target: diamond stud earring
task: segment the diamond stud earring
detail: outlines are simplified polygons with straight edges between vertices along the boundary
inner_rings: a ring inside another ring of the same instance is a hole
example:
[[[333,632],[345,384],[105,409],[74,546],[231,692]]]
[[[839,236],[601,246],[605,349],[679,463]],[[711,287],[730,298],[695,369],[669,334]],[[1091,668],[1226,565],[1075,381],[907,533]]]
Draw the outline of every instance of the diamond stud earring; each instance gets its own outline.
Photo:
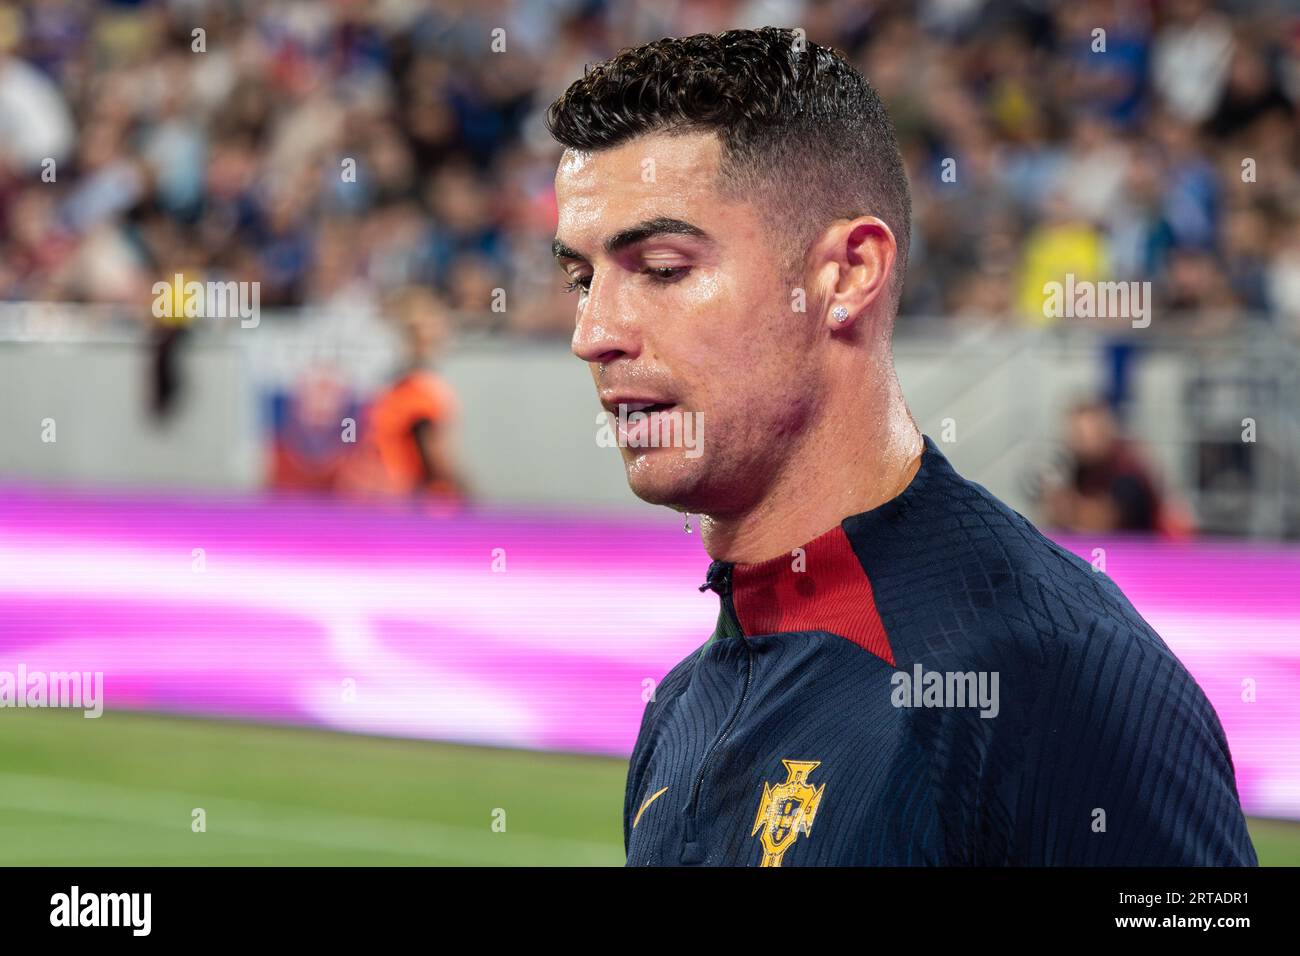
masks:
[[[842,323],[847,320],[849,313],[847,307],[841,305],[833,308],[831,315],[838,323]]]

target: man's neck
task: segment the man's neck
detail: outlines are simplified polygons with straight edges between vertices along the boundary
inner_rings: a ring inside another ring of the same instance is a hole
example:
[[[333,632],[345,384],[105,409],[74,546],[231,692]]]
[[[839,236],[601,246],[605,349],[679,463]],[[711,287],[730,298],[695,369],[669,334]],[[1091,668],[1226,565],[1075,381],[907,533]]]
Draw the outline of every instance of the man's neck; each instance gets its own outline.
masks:
[[[712,559],[741,563],[755,563],[789,552],[840,523],[846,517],[868,511],[896,497],[906,488],[920,467],[924,441],[907,408],[892,370],[887,383],[854,413],[832,416],[786,465],[762,500],[742,515],[721,517],[702,516],[700,526],[704,547]]]

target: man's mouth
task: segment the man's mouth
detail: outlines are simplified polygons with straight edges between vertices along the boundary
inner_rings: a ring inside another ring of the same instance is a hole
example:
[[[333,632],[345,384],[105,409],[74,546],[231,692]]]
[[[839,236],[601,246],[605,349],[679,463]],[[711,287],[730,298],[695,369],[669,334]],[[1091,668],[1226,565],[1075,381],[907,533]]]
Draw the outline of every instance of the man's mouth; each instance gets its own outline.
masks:
[[[622,414],[629,415],[635,412],[644,412],[648,413],[660,411],[673,407],[676,403],[667,397],[646,392],[639,393],[630,391],[619,392],[611,389],[600,391],[598,395],[601,404],[608,413],[616,417]]]
[[[672,443],[675,433],[672,421],[664,418],[678,407],[673,401],[637,400],[622,400],[605,404],[606,408],[615,419],[620,446],[635,448],[659,447]]]

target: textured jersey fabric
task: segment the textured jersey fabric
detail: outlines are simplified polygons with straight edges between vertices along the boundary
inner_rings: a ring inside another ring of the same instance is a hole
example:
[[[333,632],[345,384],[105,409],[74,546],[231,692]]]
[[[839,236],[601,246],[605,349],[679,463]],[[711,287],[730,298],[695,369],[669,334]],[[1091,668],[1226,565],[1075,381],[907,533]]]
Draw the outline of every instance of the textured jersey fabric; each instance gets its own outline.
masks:
[[[624,813],[627,865],[1256,865],[1239,802],[1229,750],[1215,711],[1189,673],[1106,575],[1043,537],[1026,519],[959,475],[927,436],[920,469],[903,494],[870,512],[851,517],[792,554],[754,565],[712,562],[705,586],[718,592],[721,605],[716,633],[662,679],[646,709],[629,768]]]

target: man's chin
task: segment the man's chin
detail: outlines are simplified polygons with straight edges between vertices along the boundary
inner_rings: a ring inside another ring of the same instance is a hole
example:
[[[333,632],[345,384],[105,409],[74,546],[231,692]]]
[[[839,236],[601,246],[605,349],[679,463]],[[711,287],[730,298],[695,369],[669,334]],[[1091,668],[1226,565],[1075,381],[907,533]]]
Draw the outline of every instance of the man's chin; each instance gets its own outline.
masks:
[[[631,491],[642,500],[655,505],[689,509],[691,505],[698,479],[697,462],[683,459],[677,450],[662,449],[628,455],[625,460],[627,480]]]

